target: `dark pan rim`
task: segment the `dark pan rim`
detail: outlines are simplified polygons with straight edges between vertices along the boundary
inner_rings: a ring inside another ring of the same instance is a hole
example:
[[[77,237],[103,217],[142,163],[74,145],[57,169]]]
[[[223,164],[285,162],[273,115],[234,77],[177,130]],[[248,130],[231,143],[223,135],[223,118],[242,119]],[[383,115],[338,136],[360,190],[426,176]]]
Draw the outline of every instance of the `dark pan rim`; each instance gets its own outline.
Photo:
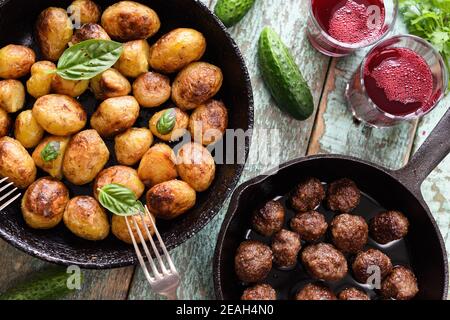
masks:
[[[110,263],[84,262],[61,258],[56,258],[49,254],[29,247],[25,242],[19,240],[0,229],[0,237],[14,247],[36,258],[52,263],[65,266],[76,265],[85,269],[109,269],[120,268],[139,264],[137,257],[133,254],[128,259]],[[224,34],[239,62],[239,66],[244,78],[248,94],[247,101],[248,107],[246,111],[248,114],[248,129],[251,134],[254,124],[254,105],[253,92],[249,73],[242,54],[238,46],[223,23],[218,19],[208,7],[199,0],[191,0],[193,5],[198,7],[205,16],[214,21]],[[229,198],[239,181],[246,164],[240,164],[236,166],[236,173],[224,195],[222,203],[218,202],[208,213],[204,219],[200,219],[193,225],[191,229],[180,236],[175,243],[167,247],[169,251],[181,245],[198,233],[219,213],[227,199]],[[247,161],[249,153],[252,136],[250,133],[245,145],[245,160]],[[1,7],[7,2],[0,2]]]
[[[428,206],[421,195],[417,195],[413,190],[411,190],[399,181],[398,177],[391,171],[379,165],[364,160],[349,156],[327,154],[325,155],[315,155],[298,158],[287,162],[281,165],[277,168],[269,171],[262,175],[256,177],[240,185],[233,193],[228,210],[220,230],[213,258],[213,278],[215,295],[218,300],[224,300],[221,281],[222,253],[223,244],[225,240],[225,236],[241,202],[240,198],[247,188],[261,183],[271,176],[291,166],[311,161],[325,159],[338,159],[356,162],[376,169],[388,175],[401,184],[415,196],[425,211],[437,234],[442,256],[444,260],[444,279],[442,279],[443,287],[443,295],[440,300],[447,300],[448,296],[449,283],[448,262],[447,253],[444,240],[435,219],[430,211]]]

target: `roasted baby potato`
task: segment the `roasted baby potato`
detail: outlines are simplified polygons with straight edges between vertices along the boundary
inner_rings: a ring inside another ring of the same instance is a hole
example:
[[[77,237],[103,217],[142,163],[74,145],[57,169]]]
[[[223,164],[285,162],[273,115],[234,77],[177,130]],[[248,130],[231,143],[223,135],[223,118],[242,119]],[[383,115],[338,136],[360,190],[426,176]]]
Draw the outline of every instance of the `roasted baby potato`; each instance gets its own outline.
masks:
[[[68,202],[63,215],[63,220],[66,227],[75,235],[86,240],[95,241],[103,240],[108,236],[110,228],[108,216],[104,210],[94,198],[87,196],[80,196],[72,199]]]
[[[45,95],[50,94],[51,90],[52,82],[55,74],[50,73],[56,69],[56,65],[49,61],[40,61],[33,64],[31,68],[31,76],[26,83],[28,93],[36,99]]]
[[[17,117],[15,121],[14,134],[16,139],[26,148],[32,148],[36,147],[44,136],[44,130],[38,123],[34,117],[31,110],[27,110],[20,113]]]
[[[145,154],[149,149],[153,143],[153,136],[150,130],[143,128],[131,128],[124,132],[125,133],[120,134],[115,137],[115,152],[117,160],[120,164],[132,166],[139,162]]]
[[[138,103],[134,97],[130,96],[125,96],[123,97],[110,98],[102,102],[91,118],[91,126],[103,137],[110,137],[125,131],[129,128],[131,128],[138,118],[140,109]]]
[[[147,201],[147,205],[149,209],[156,217],[167,220],[173,219],[185,213],[195,205],[196,199],[196,192],[185,182],[177,180],[172,180],[170,181],[164,182],[155,186],[149,190],[146,197]]]
[[[25,101],[25,89],[23,85],[20,81],[16,80],[4,80],[0,82],[0,107],[4,110],[9,113],[13,113],[18,111],[24,107]]]
[[[150,187],[160,183],[174,179],[178,176],[175,163],[176,158],[172,149],[167,144],[157,144],[149,149],[143,157],[140,163],[138,170],[139,177],[144,184]]]
[[[64,211],[69,200],[69,191],[63,183],[50,177],[45,177],[36,181],[27,189],[22,200],[21,206],[23,217],[28,226],[34,229],[49,229],[58,225],[63,217]]]
[[[160,19],[154,10],[142,4],[131,1],[121,1],[107,8],[104,12],[101,18],[101,24],[110,36],[115,39],[121,41],[127,41],[143,39],[147,39],[156,33],[160,27]]]
[[[189,130],[195,142],[198,142],[206,146],[214,143],[220,140],[223,136],[228,126],[228,113],[224,104],[220,101],[214,100],[210,100],[193,111],[189,121]]]
[[[130,235],[128,229],[126,222],[126,218],[118,215],[113,215],[112,220],[112,227],[111,225],[112,232],[118,239],[128,244],[132,244],[133,243]],[[136,222],[143,236],[144,240],[148,241],[148,235],[146,231],[144,226],[144,222],[152,236],[155,233],[151,219],[155,221],[154,217],[150,218],[150,216],[146,215],[144,217],[144,221],[142,220],[141,216],[136,216]],[[138,235],[132,218],[128,218],[130,226],[132,230],[137,243],[141,243],[140,239]]]
[[[178,107],[184,110],[190,110],[198,107],[216,95],[219,91],[222,85],[223,79],[222,71],[217,67],[208,63],[202,62],[194,62],[189,65],[180,72],[173,83],[172,90],[172,99]]]
[[[81,80],[77,81],[65,79],[56,74],[55,74],[52,80],[51,87],[52,92],[58,94],[66,95],[75,98],[82,95],[89,87],[89,80]]]
[[[144,192],[145,187],[139,178],[136,170],[132,168],[125,166],[112,166],[100,172],[95,180],[93,189],[93,193],[96,199],[98,199],[99,189],[100,189],[109,184],[118,184],[128,188],[133,191],[136,196],[136,198],[140,198]]]
[[[82,26],[89,23],[96,23],[100,20],[101,14],[100,8],[94,1],[88,0],[76,0],[69,6],[68,11],[74,19],[76,23],[77,22]]]
[[[76,185],[83,185],[89,183],[94,180],[97,175],[103,168],[106,164],[109,158],[109,150],[99,135],[96,130],[85,130],[75,135],[69,143],[63,161],[63,175],[71,182]]]
[[[11,120],[8,115],[7,112],[0,108],[0,138],[7,135],[9,131],[11,124]]]
[[[34,182],[36,178],[36,172],[37,172],[35,164],[33,160],[25,148],[21,144],[20,142],[12,138],[6,136],[1,138],[0,139],[0,177],[8,177],[11,182],[13,182],[16,187],[24,189]]]
[[[179,149],[177,156],[177,170],[182,180],[188,183],[195,191],[200,192],[206,191],[209,188],[215,177],[215,162],[209,151],[201,145],[197,143],[187,143]]]
[[[150,52],[150,66],[156,70],[165,73],[173,73],[179,71],[192,62],[200,60],[204,54],[206,49],[206,40],[203,35],[203,34],[193,29],[185,28],[178,28],[165,35],[152,46]]]
[[[153,72],[148,72],[141,75],[137,78],[133,84],[133,94],[141,106],[150,108],[154,107],[158,107],[170,99],[171,94],[171,90],[170,79],[163,75]]]
[[[50,94],[37,99],[32,109],[33,115],[39,124],[49,133],[54,135],[63,136],[71,135],[83,129],[87,120],[86,112],[78,101],[66,95]]]
[[[73,35],[69,44],[71,46],[84,41],[93,39],[106,40],[110,40],[109,36],[106,32],[100,25],[93,23],[86,23],[88,24],[84,24],[81,28],[76,30]]]
[[[118,71],[115,69],[111,68],[98,75],[90,80],[90,87],[95,96],[99,100],[103,100],[116,97],[127,96],[131,91],[131,86],[129,81]]]
[[[170,142],[179,140],[187,131],[188,124],[189,118],[188,114],[178,108],[172,108],[170,109],[163,110],[153,115],[149,122],[149,126],[153,134],[160,139],[164,141]],[[158,131],[157,125],[161,118],[169,110],[173,110],[176,114],[176,120],[175,125],[171,132],[167,133],[168,134],[163,134]]]
[[[18,45],[8,45],[0,49],[0,78],[9,79],[17,79],[22,77],[28,74],[32,66],[35,62],[36,57],[34,51],[26,46]]]
[[[144,73],[148,72],[149,68],[149,64],[148,61],[149,57],[150,47],[146,40],[137,40],[128,42],[123,45],[123,52],[121,56],[114,66],[121,74],[127,77],[135,78]]]
[[[64,157],[68,144],[70,140],[70,137],[50,136],[43,140],[35,149],[32,155],[32,157],[37,167],[41,168],[41,169],[49,174],[53,177],[60,180],[63,178],[62,167]],[[45,158],[45,153],[43,157],[43,151],[46,147],[48,148],[52,147],[56,154],[56,158],[52,159],[53,157],[49,158]]]
[[[50,7],[40,13],[36,23],[36,35],[44,60],[57,61],[63,53],[72,37],[73,33],[73,25],[66,11],[62,8]]]

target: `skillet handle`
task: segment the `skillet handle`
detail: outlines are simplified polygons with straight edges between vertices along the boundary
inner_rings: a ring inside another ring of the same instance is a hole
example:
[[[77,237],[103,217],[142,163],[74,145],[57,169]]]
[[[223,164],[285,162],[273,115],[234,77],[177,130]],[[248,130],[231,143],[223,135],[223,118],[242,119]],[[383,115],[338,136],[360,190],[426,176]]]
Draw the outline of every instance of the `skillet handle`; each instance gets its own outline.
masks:
[[[420,148],[412,157],[409,163],[403,168],[394,172],[398,179],[402,181],[409,188],[420,193],[420,188],[423,182],[429,175],[444,159],[450,153],[450,107],[441,120]]]

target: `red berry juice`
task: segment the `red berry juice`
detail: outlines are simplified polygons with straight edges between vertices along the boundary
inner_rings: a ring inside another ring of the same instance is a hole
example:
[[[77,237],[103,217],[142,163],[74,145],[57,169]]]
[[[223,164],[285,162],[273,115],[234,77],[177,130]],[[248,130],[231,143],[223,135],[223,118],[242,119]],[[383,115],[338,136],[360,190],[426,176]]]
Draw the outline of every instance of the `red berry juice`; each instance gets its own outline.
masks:
[[[420,109],[426,112],[435,104],[436,100],[433,96],[433,76],[429,66],[425,60],[415,52],[409,49],[403,48],[385,48],[374,52],[368,57],[364,66],[364,83],[368,95],[371,99],[379,108],[387,113],[397,116],[403,116],[414,113]],[[441,92],[438,92],[435,97],[440,96]]]
[[[385,17],[385,13],[384,0],[312,0],[312,10],[316,19],[324,31],[325,31],[334,39],[347,44],[353,44],[375,40],[381,36],[383,32]],[[371,6],[376,6],[378,9],[374,11]]]

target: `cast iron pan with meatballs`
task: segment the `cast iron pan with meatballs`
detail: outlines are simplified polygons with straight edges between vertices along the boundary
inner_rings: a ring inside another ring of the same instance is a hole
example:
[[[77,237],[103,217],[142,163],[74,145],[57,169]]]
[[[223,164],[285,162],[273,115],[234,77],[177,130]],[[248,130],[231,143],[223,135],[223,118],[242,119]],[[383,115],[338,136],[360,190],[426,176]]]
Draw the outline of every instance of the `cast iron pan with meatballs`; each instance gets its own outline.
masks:
[[[193,0],[114,1],[102,0],[43,1],[14,0],[0,2],[0,177],[7,176],[22,191],[23,199],[0,215],[0,236],[18,248],[42,259],[62,264],[74,264],[87,268],[111,268],[137,263],[123,216],[112,215],[99,204],[99,189],[112,184],[119,184],[128,188],[147,205],[154,216],[168,248],[174,248],[195,234],[216,214],[239,179],[245,159],[240,159],[230,166],[217,163],[207,148],[223,138],[226,129],[251,129],[253,125],[253,103],[250,81],[241,54],[221,23],[201,2]],[[111,40],[124,44],[121,56],[113,66],[89,80],[68,80],[53,72],[66,48],[90,39]],[[66,9],[70,6],[80,13],[79,24],[74,30]],[[196,138],[197,144],[182,139],[188,132]],[[201,162],[191,162],[192,158],[201,155]],[[207,135],[207,129],[215,129],[216,135]],[[248,153],[249,141],[245,141],[245,158]],[[180,140],[186,142],[182,147],[174,148]]]
[[[345,156],[323,155],[300,158],[282,165],[268,174],[254,178],[240,186],[234,193],[218,239],[214,261],[214,280],[217,299],[246,300],[375,300],[382,299],[405,300],[447,300],[448,288],[448,264],[445,246],[439,229],[421,194],[420,187],[425,179],[450,151],[450,141],[445,134],[450,128],[450,110],[436,128],[413,157],[408,165],[397,171],[392,171],[368,162]]]

